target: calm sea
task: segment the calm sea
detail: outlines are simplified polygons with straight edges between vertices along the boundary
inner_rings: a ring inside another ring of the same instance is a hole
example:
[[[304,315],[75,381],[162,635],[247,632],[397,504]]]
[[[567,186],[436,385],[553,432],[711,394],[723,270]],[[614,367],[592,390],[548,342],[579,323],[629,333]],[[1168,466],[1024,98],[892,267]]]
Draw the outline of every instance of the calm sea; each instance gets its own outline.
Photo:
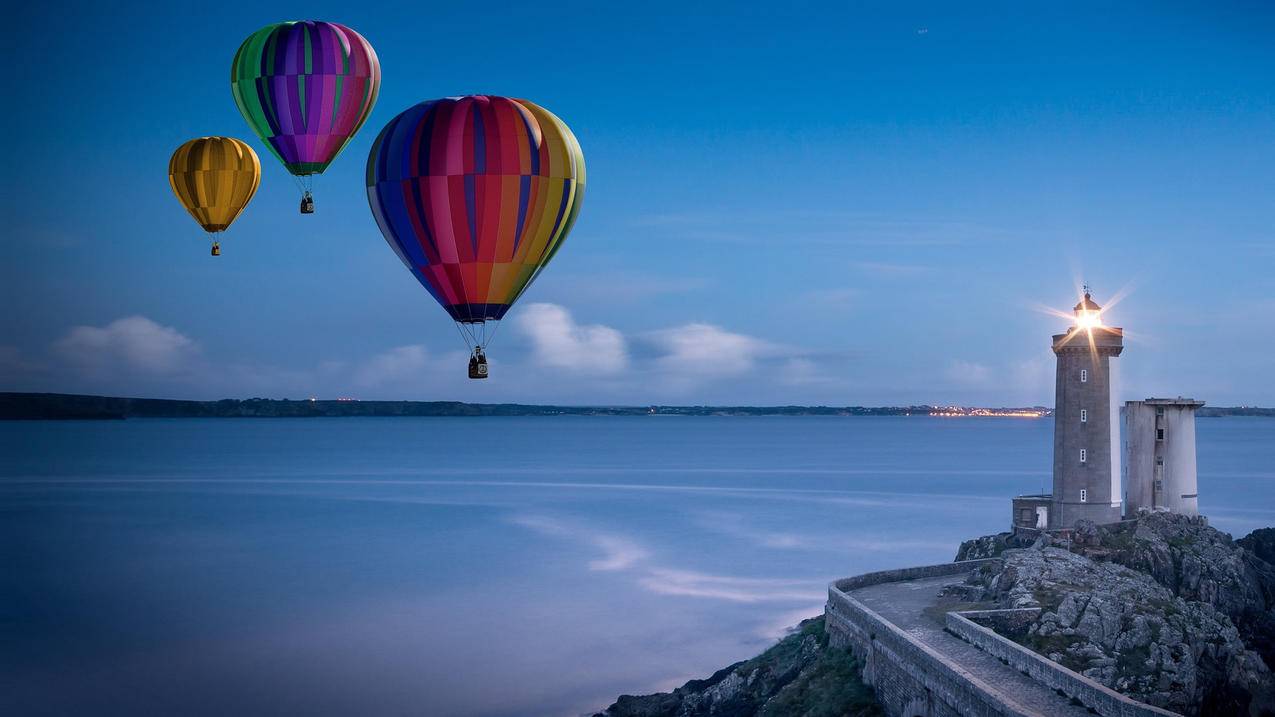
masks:
[[[566,418],[203,420],[0,423],[0,714],[283,714],[572,715],[607,705],[616,695],[666,689],[757,653],[799,619],[820,612],[827,581],[862,571],[951,560],[960,540],[1006,527],[1010,495],[1048,488],[1052,427],[1050,420],[890,418]],[[1237,536],[1275,522],[1275,420],[1231,418],[1198,421],[1201,506],[1216,526]]]

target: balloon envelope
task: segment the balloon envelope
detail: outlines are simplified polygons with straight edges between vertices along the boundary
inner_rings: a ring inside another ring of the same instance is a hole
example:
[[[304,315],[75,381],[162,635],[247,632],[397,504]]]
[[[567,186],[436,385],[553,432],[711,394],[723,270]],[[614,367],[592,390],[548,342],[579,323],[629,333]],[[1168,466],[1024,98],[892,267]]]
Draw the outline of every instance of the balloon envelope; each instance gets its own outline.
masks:
[[[473,323],[500,319],[559,249],[579,214],[585,183],[585,166],[580,146],[568,126],[550,112],[526,100],[489,96],[468,96],[427,101],[406,110],[389,122],[378,136],[369,154],[366,181],[371,210],[390,246],[416,278],[457,322]]]
[[[231,86],[235,102],[250,126],[292,174],[301,176],[322,173],[367,119],[378,96],[380,80],[379,62],[371,45],[355,31],[340,24],[317,21],[275,23],[256,31],[243,42],[232,61]]]
[[[257,156],[250,146],[238,139],[227,137],[202,137],[187,141],[176,150],[170,159],[169,170],[170,185],[178,199],[195,220],[208,232],[220,232],[229,227],[242,212],[257,190],[260,179],[260,164]]]

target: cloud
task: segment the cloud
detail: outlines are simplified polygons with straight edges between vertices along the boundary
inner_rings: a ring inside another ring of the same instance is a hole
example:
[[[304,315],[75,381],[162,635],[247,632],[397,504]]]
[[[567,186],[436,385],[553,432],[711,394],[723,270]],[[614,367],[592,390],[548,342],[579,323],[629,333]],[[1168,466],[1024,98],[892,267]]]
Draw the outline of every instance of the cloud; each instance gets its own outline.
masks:
[[[783,348],[752,336],[727,331],[717,326],[704,323],[694,323],[652,333],[650,339],[666,353],[655,361],[660,368],[671,373],[687,376],[736,376],[752,370],[758,358],[784,353]]]
[[[196,343],[172,327],[163,326],[144,316],[133,316],[116,320],[102,327],[76,326],[54,344],[54,353],[85,370],[101,372],[124,371],[164,375],[170,375],[190,368],[198,359],[199,349]]]
[[[952,383],[966,387],[985,387],[991,385],[993,376],[992,369],[984,364],[967,361],[957,360],[950,363],[946,371],[946,376]]]
[[[391,384],[406,384],[417,383],[429,367],[428,353],[423,345],[409,345],[394,348],[372,357],[355,370],[353,380],[358,386],[370,388]]]
[[[578,325],[566,309],[558,305],[546,303],[535,303],[524,308],[519,315],[517,326],[532,341],[534,359],[542,365],[571,370],[588,370],[594,373],[616,373],[626,369],[629,360],[625,338],[618,330],[602,325]]]
[[[642,403],[658,399],[678,401],[701,389],[724,392],[740,377],[748,377],[753,392],[825,391],[846,388],[838,378],[843,356],[828,352],[816,354],[708,323],[690,323],[628,336],[611,326],[577,323],[566,308],[549,302],[527,305],[514,320],[516,330],[530,340],[502,345],[498,376],[524,376],[532,379],[473,386],[464,379],[465,352],[435,351],[420,343],[368,349],[366,354],[316,356],[309,362],[282,363],[233,355],[210,355],[196,339],[144,316],[124,317],[101,326],[76,325],[38,354],[27,355],[18,347],[0,347],[0,379],[13,388],[203,399],[243,396],[288,397],[346,397],[389,400],[454,398],[478,402],[497,400],[529,402]],[[723,401],[712,393],[699,393],[695,399],[704,402]]]

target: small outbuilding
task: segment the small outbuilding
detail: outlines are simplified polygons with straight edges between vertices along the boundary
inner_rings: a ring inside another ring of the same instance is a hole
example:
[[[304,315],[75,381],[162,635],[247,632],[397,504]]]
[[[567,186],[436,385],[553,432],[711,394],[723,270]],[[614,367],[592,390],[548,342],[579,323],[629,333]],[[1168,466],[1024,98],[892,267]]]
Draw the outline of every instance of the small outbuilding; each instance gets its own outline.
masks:
[[[1124,437],[1125,449],[1125,516],[1132,519],[1142,510],[1158,510],[1191,515],[1199,515],[1196,451],[1195,413],[1198,408],[1204,405],[1204,401],[1180,398],[1153,398],[1125,403]]]

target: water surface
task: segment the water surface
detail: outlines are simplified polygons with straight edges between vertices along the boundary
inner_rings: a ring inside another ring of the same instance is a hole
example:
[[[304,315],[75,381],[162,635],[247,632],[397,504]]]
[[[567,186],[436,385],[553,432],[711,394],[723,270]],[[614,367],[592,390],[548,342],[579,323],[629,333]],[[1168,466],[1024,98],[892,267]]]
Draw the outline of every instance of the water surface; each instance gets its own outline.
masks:
[[[820,612],[828,580],[869,570],[950,560],[960,539],[1005,529],[1011,494],[1048,489],[1053,426],[1049,420],[892,418],[535,417],[509,418],[212,419],[0,423],[0,713],[44,713],[573,715],[605,706],[618,694],[667,689],[760,651],[798,619]],[[1275,523],[1275,420],[1219,417],[1198,422],[1201,506],[1216,526],[1237,535]]]

